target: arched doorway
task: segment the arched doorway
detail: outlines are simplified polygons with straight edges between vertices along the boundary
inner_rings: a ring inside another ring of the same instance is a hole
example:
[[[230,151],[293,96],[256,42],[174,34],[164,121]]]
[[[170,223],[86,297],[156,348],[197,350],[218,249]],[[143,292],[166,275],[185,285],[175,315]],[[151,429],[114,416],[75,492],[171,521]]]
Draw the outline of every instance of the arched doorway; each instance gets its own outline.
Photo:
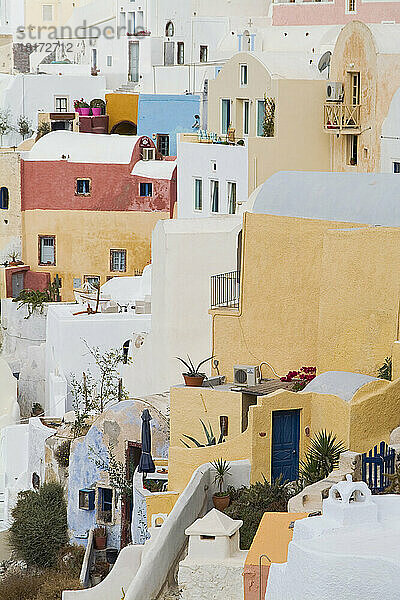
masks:
[[[137,125],[131,121],[125,120],[121,121],[112,127],[110,134],[114,134],[123,135],[128,135],[133,136],[137,135]]]

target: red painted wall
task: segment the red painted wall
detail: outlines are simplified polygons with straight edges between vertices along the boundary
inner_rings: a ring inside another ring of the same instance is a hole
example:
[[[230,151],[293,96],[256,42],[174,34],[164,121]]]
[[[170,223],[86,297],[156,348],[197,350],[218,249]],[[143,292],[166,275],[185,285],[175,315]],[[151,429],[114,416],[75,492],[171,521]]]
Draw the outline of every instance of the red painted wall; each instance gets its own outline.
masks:
[[[34,272],[30,271],[30,267],[26,265],[20,265],[22,266],[10,267],[5,270],[6,284],[6,297],[11,298],[12,296],[12,275],[15,273],[24,272],[24,281],[23,288],[27,289],[43,291],[47,288],[51,280],[50,273],[44,272]]]
[[[48,209],[55,210],[138,211],[146,212],[157,211],[171,211],[171,207],[176,201],[176,184],[168,180],[151,179],[134,176],[130,174],[135,163],[140,160],[141,152],[138,141],[135,147],[130,165],[110,164],[72,163],[66,160],[52,161],[21,161],[22,210]],[[77,178],[91,178],[91,196],[76,196],[75,191]],[[140,197],[139,192],[140,182],[153,182],[153,197]]]

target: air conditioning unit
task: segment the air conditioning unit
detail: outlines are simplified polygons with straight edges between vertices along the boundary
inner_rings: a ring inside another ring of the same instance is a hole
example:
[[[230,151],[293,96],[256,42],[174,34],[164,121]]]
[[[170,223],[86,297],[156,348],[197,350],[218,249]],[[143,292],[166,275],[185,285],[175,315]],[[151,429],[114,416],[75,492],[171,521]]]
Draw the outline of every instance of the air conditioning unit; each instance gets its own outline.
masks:
[[[326,99],[327,101],[338,102],[343,100],[343,93],[344,95],[343,87],[343,83],[339,82],[329,82],[327,83],[326,94]]]
[[[235,365],[234,368],[234,384],[242,386],[254,386],[258,384],[260,380],[260,372],[258,366],[251,366]]]
[[[143,148],[142,153],[142,159],[145,161],[154,160],[155,158],[155,149],[153,148]]]

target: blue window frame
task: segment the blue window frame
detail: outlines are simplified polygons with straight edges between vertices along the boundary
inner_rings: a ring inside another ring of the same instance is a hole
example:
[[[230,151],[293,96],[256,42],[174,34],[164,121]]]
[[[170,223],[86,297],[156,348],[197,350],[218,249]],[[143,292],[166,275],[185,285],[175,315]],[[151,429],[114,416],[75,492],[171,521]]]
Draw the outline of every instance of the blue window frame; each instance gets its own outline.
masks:
[[[76,194],[79,195],[90,195],[90,179],[77,179],[76,186]]]
[[[153,188],[152,187],[152,183],[140,183],[140,196],[145,197],[152,197]]]

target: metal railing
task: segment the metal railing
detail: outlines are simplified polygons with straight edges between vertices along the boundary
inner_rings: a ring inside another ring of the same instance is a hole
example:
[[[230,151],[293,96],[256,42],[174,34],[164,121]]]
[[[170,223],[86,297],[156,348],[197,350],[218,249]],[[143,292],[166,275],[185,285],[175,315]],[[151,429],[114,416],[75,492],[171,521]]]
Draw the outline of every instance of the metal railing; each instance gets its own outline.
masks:
[[[240,288],[240,271],[234,271],[211,276],[211,309],[220,307],[237,308],[239,307]]]
[[[355,105],[353,106],[341,103],[326,103],[324,106],[324,130],[335,134],[338,131],[348,130],[353,133],[357,133],[360,128],[360,105]]]

